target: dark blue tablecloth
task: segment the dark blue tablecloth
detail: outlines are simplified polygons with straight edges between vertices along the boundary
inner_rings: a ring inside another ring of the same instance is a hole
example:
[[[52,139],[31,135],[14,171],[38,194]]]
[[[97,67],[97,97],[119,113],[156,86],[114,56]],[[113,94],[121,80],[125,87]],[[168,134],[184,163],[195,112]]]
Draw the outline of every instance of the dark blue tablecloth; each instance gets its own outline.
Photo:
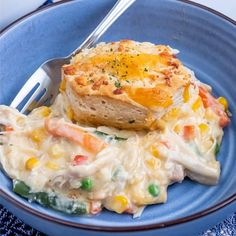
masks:
[[[0,205],[0,235],[3,236],[29,236],[33,235],[40,236],[45,236],[45,235],[33,229],[29,226],[25,224],[20,220],[7,211],[4,207]],[[236,236],[236,213],[230,217],[213,228],[207,231],[200,235],[198,236]]]

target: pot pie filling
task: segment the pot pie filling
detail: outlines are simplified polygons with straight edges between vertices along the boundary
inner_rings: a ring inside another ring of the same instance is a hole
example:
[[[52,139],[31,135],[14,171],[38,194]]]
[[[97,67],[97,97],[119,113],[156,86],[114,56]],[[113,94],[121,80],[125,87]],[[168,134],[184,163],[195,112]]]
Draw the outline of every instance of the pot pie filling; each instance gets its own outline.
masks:
[[[65,77],[62,81],[59,94],[54,102],[50,107],[44,106],[34,109],[29,115],[20,114],[17,110],[4,105],[0,105],[0,162],[4,170],[13,180],[13,191],[22,196],[45,206],[71,214],[97,214],[104,208],[117,213],[129,213],[139,217],[146,205],[165,203],[167,199],[167,187],[176,182],[182,182],[186,176],[202,184],[216,185],[220,176],[220,164],[216,159],[220,146],[223,134],[223,128],[229,124],[227,100],[223,97],[216,98],[211,95],[211,87],[196,79],[193,72],[186,68],[176,57],[177,51],[166,46],[147,43],[139,43],[139,52],[135,51],[133,40],[116,43],[100,44],[95,48],[85,50],[73,58],[71,64],[64,66]],[[109,97],[114,97],[149,109],[149,114],[144,128],[131,129],[135,119],[127,121],[131,128],[121,129],[101,124],[87,123],[78,119],[66,93],[66,80],[73,80],[76,89],[88,94],[102,93]],[[102,54],[98,51],[103,47]]]

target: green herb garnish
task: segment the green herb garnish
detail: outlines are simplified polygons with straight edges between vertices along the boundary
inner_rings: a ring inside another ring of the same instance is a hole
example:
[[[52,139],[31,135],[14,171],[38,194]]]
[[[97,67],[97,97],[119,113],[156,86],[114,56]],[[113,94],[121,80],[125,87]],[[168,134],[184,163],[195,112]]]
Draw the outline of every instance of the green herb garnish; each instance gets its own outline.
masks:
[[[121,141],[128,140],[125,138],[119,137],[115,135],[110,135],[106,133],[99,131],[95,130],[97,131],[94,131],[95,135],[96,133],[97,135],[105,138],[108,137],[108,141],[110,141],[114,139],[114,140]]]
[[[121,83],[119,81],[115,81],[114,85],[115,85],[116,88],[121,88]]]

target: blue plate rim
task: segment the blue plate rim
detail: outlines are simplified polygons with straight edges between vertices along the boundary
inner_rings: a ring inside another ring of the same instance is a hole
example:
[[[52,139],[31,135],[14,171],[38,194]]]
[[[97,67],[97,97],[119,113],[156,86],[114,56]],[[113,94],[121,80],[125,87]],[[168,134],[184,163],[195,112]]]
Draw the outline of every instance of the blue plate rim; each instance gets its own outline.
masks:
[[[8,31],[16,25],[30,17],[38,13],[46,10],[50,8],[70,2],[73,2],[73,0],[61,0],[61,1],[49,4],[41,7],[21,17],[14,21],[10,24],[1,30],[0,31],[0,37],[1,37]],[[215,10],[211,8],[195,2],[193,2],[189,0],[176,0],[176,1],[191,5],[195,6],[213,14],[221,18],[222,18],[236,26],[236,20],[233,19],[220,12]]]
[[[0,195],[13,204],[17,207],[21,208],[21,209],[30,213],[45,220],[49,220],[53,222],[65,225],[71,227],[104,232],[120,232],[143,231],[147,230],[165,228],[189,222],[211,214],[227,206],[236,201],[236,193],[232,195],[226,199],[206,209],[191,215],[173,220],[158,223],[154,224],[150,224],[139,226],[125,226],[121,227],[99,226],[77,223],[71,222],[64,220],[59,219],[56,217],[50,216],[44,213],[39,212],[39,211],[25,205],[19,202],[14,198],[7,193],[0,189]],[[44,6],[20,18],[9,25],[0,31],[0,38],[13,28],[23,21],[24,21],[30,17],[41,12],[59,5],[65,4],[69,2],[73,2],[73,0],[62,0],[62,1],[50,4],[51,5]],[[236,27],[236,21],[229,17],[211,8],[198,3],[187,0],[178,0],[176,1],[191,5],[206,11],[223,19],[232,24]]]

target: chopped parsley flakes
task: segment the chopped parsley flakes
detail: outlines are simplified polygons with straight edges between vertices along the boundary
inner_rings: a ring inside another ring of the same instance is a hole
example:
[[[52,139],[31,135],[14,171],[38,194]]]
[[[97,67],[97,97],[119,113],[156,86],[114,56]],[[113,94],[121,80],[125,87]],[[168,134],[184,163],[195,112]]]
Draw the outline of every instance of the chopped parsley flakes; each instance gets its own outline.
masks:
[[[119,81],[115,81],[114,85],[115,85],[116,88],[121,88],[121,83]]]

